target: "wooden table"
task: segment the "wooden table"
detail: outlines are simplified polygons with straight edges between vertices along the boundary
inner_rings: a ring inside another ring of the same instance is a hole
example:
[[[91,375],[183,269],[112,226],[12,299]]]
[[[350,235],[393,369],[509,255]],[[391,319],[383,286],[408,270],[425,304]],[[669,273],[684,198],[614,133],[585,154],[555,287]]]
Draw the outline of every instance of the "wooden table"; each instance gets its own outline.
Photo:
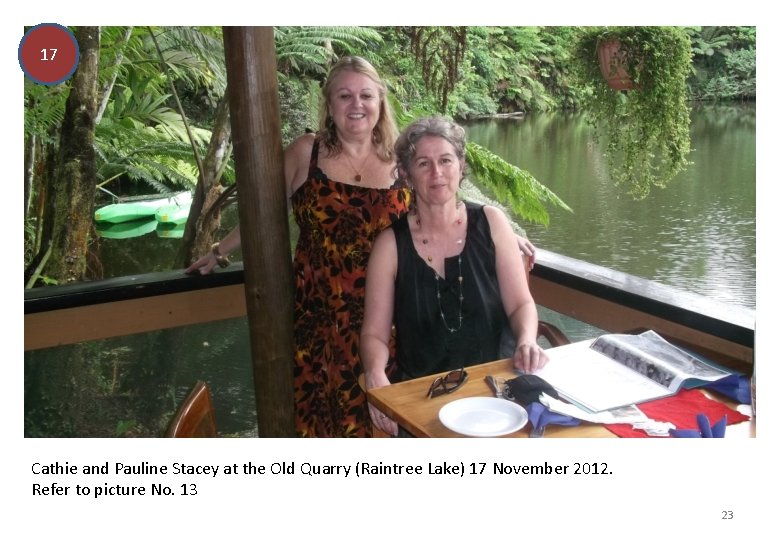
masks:
[[[434,398],[428,398],[426,394],[432,382],[439,374],[394,384],[367,391],[368,401],[416,437],[464,437],[445,427],[438,418],[438,412],[445,404],[466,397],[492,395],[484,379],[486,375],[510,379],[517,376],[512,370],[510,359],[505,359],[466,368],[470,378],[465,384],[454,392]],[[584,422],[577,426],[548,425],[544,435],[548,438],[616,438],[614,434],[601,425]],[[755,421],[751,420],[727,427],[727,437],[755,437]],[[717,399],[731,407],[749,415],[750,406],[741,406],[722,398],[710,395],[713,399]],[[528,437],[532,428],[530,421],[523,429],[504,437]]]

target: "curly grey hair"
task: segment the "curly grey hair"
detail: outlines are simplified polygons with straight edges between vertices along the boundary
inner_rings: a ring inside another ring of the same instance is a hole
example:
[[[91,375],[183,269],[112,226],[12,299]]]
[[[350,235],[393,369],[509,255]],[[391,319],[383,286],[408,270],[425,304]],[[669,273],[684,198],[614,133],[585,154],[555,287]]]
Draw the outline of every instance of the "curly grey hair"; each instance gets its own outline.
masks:
[[[466,136],[464,128],[454,122],[442,117],[434,117],[422,118],[413,122],[405,128],[396,141],[395,148],[396,161],[395,174],[398,179],[408,182],[410,167],[417,150],[417,144],[424,136],[432,136],[441,137],[452,145],[459,161],[465,163]]]

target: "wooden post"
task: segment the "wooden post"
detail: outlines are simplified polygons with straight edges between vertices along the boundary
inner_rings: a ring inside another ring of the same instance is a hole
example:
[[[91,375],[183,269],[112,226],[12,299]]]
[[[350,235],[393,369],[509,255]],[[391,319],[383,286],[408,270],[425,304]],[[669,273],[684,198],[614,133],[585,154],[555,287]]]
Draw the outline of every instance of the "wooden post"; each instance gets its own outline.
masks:
[[[251,344],[259,435],[263,437],[294,437],[292,374],[293,358],[293,275],[287,214],[286,191],[283,175],[283,157],[278,99],[273,27],[224,27],[223,32],[228,80],[228,91],[238,190],[238,207],[245,275],[245,291]]]

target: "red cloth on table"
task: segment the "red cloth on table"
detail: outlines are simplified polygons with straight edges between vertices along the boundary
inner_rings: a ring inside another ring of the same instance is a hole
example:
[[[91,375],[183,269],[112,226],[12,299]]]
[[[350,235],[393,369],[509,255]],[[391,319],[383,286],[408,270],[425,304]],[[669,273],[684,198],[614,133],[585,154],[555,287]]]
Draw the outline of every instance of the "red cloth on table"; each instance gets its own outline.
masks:
[[[709,398],[699,390],[681,389],[676,395],[636,405],[650,419],[663,422],[671,422],[679,429],[699,429],[696,417],[698,413],[705,413],[713,425],[727,415],[727,425],[735,424],[750,419],[745,415],[732,409],[722,403]],[[638,438],[651,437],[643,430],[633,428],[631,424],[604,424],[605,428],[620,437],[629,437]]]

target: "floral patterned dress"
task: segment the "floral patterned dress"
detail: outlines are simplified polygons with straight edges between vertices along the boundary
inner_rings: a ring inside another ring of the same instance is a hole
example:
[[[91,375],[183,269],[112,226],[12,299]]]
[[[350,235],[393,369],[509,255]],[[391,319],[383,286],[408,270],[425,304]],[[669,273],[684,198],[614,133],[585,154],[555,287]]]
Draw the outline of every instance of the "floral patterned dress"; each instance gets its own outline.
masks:
[[[297,435],[307,437],[356,437],[371,436],[371,426],[365,396],[358,383],[362,368],[359,357],[359,336],[363,318],[366,267],[373,242],[377,235],[407,211],[410,201],[409,190],[402,188],[379,189],[345,184],[328,178],[318,166],[318,143],[315,141],[307,180],[291,197],[293,212],[300,231],[293,263],[296,281],[294,335],[295,346],[294,369],[294,387]]]

